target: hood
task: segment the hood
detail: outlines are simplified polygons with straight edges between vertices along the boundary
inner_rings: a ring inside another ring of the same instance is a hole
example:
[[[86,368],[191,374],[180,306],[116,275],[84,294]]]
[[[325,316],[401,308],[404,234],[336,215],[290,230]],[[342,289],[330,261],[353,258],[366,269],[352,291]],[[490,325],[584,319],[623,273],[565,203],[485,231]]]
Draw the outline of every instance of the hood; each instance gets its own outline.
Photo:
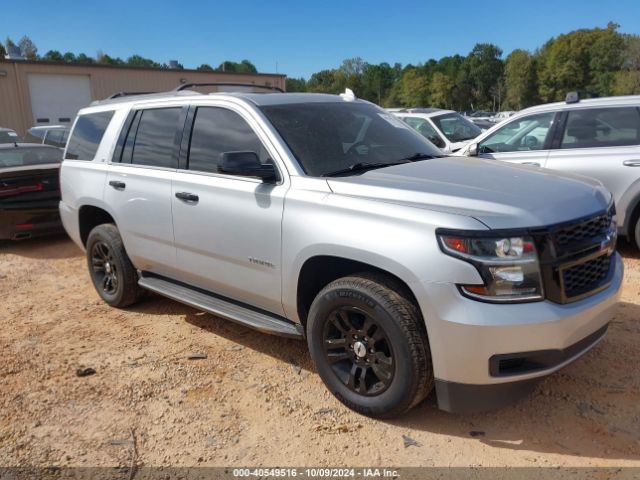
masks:
[[[327,182],[334,193],[474,217],[492,229],[534,227],[544,226],[567,221],[603,211],[609,204],[612,195],[596,180],[535,167],[467,157],[445,157],[373,170],[358,176],[329,178]]]

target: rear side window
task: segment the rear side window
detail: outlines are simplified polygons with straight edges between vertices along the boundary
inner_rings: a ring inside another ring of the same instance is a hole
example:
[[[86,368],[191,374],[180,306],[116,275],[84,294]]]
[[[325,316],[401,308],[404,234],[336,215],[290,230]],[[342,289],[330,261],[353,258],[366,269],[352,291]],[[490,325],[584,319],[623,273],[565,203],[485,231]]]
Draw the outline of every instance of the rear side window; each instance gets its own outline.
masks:
[[[177,156],[176,139],[181,107],[172,108],[150,109],[137,112],[126,140],[122,158],[123,163],[130,162],[134,164],[171,168],[177,168]]]
[[[634,107],[589,109],[569,111],[566,126],[560,148],[566,149],[573,148],[589,148],[640,145],[640,111]]]
[[[189,150],[189,169],[204,172],[217,172],[218,165],[224,152],[241,151],[250,151],[255,152],[264,164],[268,159],[268,155],[260,140],[252,129],[240,115],[227,109],[214,107],[201,107],[196,110]]]
[[[113,115],[114,111],[105,111],[80,116],[76,123],[68,143],[65,159],[76,160],[93,160],[108,125]]]
[[[62,148],[65,146],[66,140],[65,130],[59,129],[57,130],[52,130],[48,133],[44,142],[46,144]]]

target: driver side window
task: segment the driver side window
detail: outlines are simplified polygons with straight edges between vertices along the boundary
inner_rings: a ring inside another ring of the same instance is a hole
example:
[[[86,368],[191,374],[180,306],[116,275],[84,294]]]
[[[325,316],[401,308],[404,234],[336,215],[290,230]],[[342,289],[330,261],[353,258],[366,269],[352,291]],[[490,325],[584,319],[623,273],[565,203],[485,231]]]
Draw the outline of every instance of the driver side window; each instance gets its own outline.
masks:
[[[481,154],[507,152],[528,151],[542,150],[544,148],[555,117],[555,112],[549,112],[520,118],[510,122],[479,143],[478,148],[478,153]]]

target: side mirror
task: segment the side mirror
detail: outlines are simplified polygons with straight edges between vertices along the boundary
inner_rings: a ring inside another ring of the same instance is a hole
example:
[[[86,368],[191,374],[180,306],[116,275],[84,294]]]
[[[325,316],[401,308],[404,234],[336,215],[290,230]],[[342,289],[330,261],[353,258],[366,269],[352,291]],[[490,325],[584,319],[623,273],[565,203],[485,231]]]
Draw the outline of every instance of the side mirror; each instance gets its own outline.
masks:
[[[271,180],[275,181],[277,177],[275,166],[272,164],[261,164],[258,156],[255,152],[249,151],[235,151],[233,152],[226,152],[222,153],[221,163],[218,166],[218,172],[223,174],[241,176],[261,178],[265,181]]]
[[[470,144],[466,154],[469,156],[478,156],[478,144],[476,143]]]

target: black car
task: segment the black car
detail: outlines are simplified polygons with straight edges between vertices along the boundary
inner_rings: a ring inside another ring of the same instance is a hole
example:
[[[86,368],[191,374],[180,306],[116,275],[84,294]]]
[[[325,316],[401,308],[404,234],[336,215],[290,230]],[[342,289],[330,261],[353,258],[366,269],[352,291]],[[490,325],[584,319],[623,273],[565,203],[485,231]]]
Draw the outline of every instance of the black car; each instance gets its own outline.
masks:
[[[9,144],[20,143],[24,140],[13,130],[8,128],[0,128],[0,144]]]
[[[47,145],[29,144],[0,144],[0,239],[24,239],[63,231],[59,215],[58,205],[60,199],[59,172],[63,150]]]

